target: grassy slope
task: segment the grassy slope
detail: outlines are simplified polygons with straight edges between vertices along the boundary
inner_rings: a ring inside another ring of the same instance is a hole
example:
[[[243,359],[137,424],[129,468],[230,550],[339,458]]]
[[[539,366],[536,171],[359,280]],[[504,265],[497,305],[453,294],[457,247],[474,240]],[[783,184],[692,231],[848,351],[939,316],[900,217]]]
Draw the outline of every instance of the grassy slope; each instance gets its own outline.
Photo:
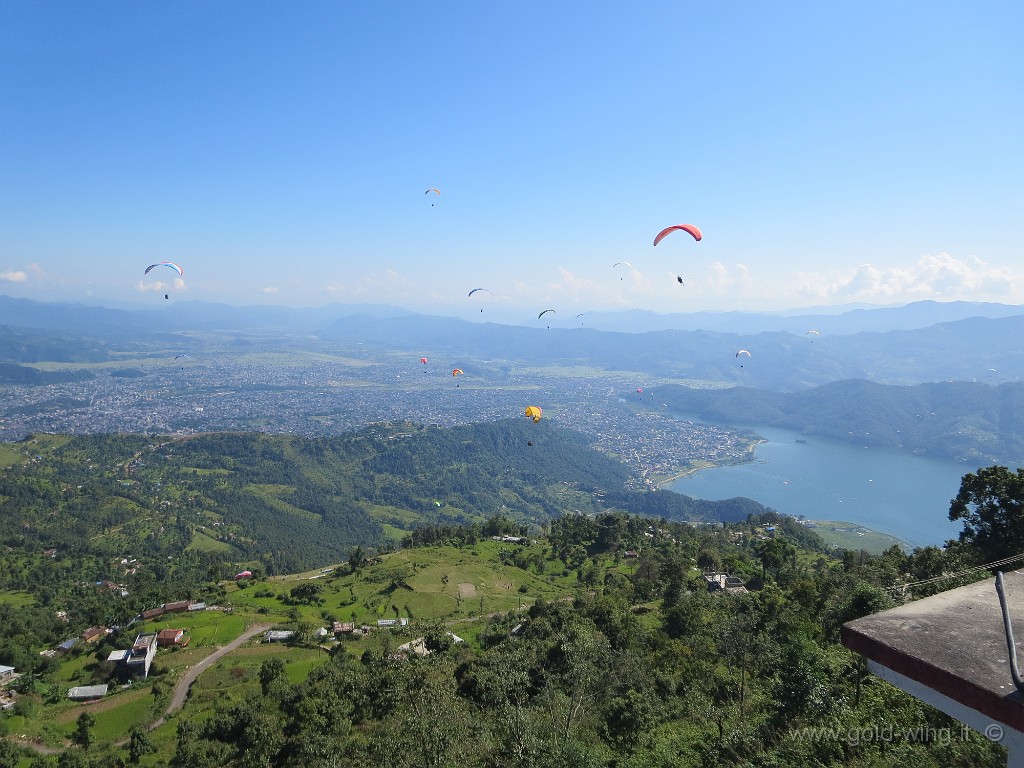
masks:
[[[39,705],[32,718],[12,717],[6,721],[11,732],[38,738],[52,745],[62,745],[74,729],[78,715],[87,710],[97,716],[94,733],[99,749],[127,736],[130,726],[154,721],[166,706],[171,688],[184,670],[241,633],[246,626],[257,621],[286,622],[292,608],[282,599],[291,589],[312,579],[321,587],[322,606],[296,605],[300,619],[316,627],[328,625],[328,617],[374,626],[370,634],[343,642],[344,650],[358,656],[368,647],[394,646],[419,636],[419,625],[436,620],[447,622],[454,633],[472,643],[483,624],[482,615],[524,608],[540,598],[552,600],[571,595],[577,583],[575,571],[564,575],[561,561],[548,561],[545,576],[501,563],[498,552],[511,546],[487,540],[470,549],[444,547],[399,551],[383,556],[356,575],[341,565],[325,575],[318,570],[247,584],[228,583],[226,605],[231,605],[232,613],[213,610],[177,613],[137,624],[110,644],[64,660],[57,678],[63,687],[100,682],[98,664],[113,647],[125,647],[138,632],[155,632],[165,628],[183,628],[191,641],[186,649],[159,650],[150,679],[126,689],[115,685],[101,702],[86,705],[63,701]],[[259,693],[258,668],[271,655],[284,659],[289,681],[300,682],[325,655],[314,643],[307,646],[265,645],[253,640],[200,675],[182,713],[150,734],[159,751],[146,757],[142,765],[166,765],[174,749],[177,718],[204,719],[212,716],[214,709]],[[390,618],[412,615],[410,626],[399,630],[376,630],[376,618]],[[628,573],[632,567],[608,560],[606,567]],[[389,589],[395,575],[404,576],[405,587]],[[546,549],[543,540],[529,549]]]

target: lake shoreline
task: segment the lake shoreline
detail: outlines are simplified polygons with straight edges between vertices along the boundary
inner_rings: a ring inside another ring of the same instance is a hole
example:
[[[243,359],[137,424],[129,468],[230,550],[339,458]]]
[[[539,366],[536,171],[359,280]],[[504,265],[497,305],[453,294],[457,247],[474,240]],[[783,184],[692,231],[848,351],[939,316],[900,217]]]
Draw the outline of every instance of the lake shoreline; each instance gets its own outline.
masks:
[[[681,468],[667,475],[660,475],[652,481],[658,489],[672,489],[666,487],[679,480],[694,475],[699,472],[706,470],[732,466],[737,466],[756,462],[755,451],[758,446],[769,441],[762,438],[751,441],[745,448],[746,454],[744,458],[722,463],[716,463],[709,460],[701,460],[700,465]]]
[[[948,478],[946,469],[932,470],[936,462],[918,457],[892,457],[889,451],[853,451],[832,441],[813,438],[788,430],[766,429],[751,439],[742,455],[725,461],[699,461],[652,479],[656,487],[691,497],[713,500],[738,497],[749,498],[780,513],[813,524],[813,529],[831,546],[857,551],[862,549],[877,554],[894,545],[906,551],[923,546],[943,546],[958,535],[945,520],[938,523],[936,511],[945,511],[959,481],[958,467]],[[920,476],[922,468],[931,471],[926,490],[921,490],[912,505],[900,504],[899,494],[892,490],[892,478]],[[928,490],[948,485],[950,496],[942,494],[928,502]],[[845,467],[842,484],[835,482],[837,466]],[[909,462],[914,464],[911,472],[892,468]],[[703,473],[707,469],[722,470],[715,473]]]

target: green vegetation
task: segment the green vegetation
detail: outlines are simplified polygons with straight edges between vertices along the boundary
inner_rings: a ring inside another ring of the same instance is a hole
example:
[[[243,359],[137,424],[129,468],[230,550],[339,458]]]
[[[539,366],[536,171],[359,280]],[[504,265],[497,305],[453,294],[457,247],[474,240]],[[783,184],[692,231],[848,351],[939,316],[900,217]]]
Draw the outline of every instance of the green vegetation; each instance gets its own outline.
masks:
[[[148,766],[374,766],[702,766],[706,765],[993,766],[1005,763],[1003,749],[982,739],[902,743],[796,739],[800,728],[830,727],[846,734],[880,723],[895,729],[960,727],[874,676],[838,642],[839,626],[852,619],[963,582],[952,577],[904,590],[894,586],[954,574],[997,554],[992,530],[1020,531],[1023,496],[1018,476],[999,467],[967,477],[953,511],[967,522],[963,541],[946,549],[889,547],[879,554],[828,545],[813,529],[754,505],[729,509],[742,520],[688,525],[691,500],[664,491],[632,494],[608,482],[613,470],[573,468],[592,457],[559,457],[513,465],[517,435],[512,424],[483,429],[425,430],[381,426],[335,442],[243,435],[206,436],[160,444],[140,436],[37,439],[30,451],[43,458],[0,476],[6,555],[0,562],[0,663],[17,667],[16,707],[0,716],[0,730],[55,748],[62,755],[21,760],[23,765]],[[389,552],[353,537],[308,554],[301,517],[268,503],[275,500],[316,514],[318,527],[331,524],[330,498],[352,494],[357,513],[403,537]],[[111,650],[128,647],[137,633],[184,629],[188,647],[159,650],[149,678],[125,687],[106,660]],[[151,731],[186,672],[258,621],[295,632],[285,644],[249,643],[218,660],[198,678],[182,710]],[[49,658],[38,653],[94,624],[122,628],[104,639]],[[205,600],[211,608],[134,619],[145,608],[183,599]],[[69,702],[68,687],[106,682],[109,694],[93,705]],[[703,571],[729,572],[744,589],[709,591]],[[231,552],[195,549],[197,537],[230,543]],[[558,500],[566,494],[575,508],[590,498],[584,514],[559,514]],[[279,531],[262,538],[259,525],[245,524],[243,511]],[[278,571],[284,561],[308,564],[290,574]],[[225,474],[196,475],[195,468],[221,468]],[[231,579],[243,567],[254,571],[252,578]],[[424,655],[400,647],[421,641]],[[474,454],[456,453],[468,440]]]
[[[894,728],[953,728],[949,720],[867,673],[862,663],[836,642],[840,623],[893,603],[882,587],[904,574],[917,576],[954,554],[931,549],[908,555],[894,547],[879,557],[849,551],[833,558],[818,537],[795,521],[770,514],[720,528],[607,514],[561,517],[536,539],[518,536],[522,525],[503,518],[465,528],[451,525],[420,529],[400,551],[365,558],[359,553],[329,569],[229,585],[225,596],[235,612],[219,618],[232,624],[222,635],[199,638],[215,624],[215,611],[181,613],[139,626],[144,630],[186,625],[196,645],[219,645],[260,614],[298,631],[291,644],[250,644],[220,660],[199,677],[182,713],[141,738],[138,727],[158,718],[174,680],[206,653],[194,648],[161,652],[152,680],[85,707],[39,694],[32,722],[12,716],[9,723],[62,749],[88,740],[87,765],[109,765],[134,755],[140,764],[154,766],[329,765],[338,754],[354,765],[562,766],[847,765],[997,766],[1006,760],[1001,748],[982,739],[891,744],[793,739],[799,728],[863,729],[881,721]],[[697,564],[726,569],[746,582],[745,593],[708,592]],[[320,643],[314,627],[348,620],[372,629]],[[402,617],[414,605],[408,626],[381,630],[374,619]],[[420,637],[428,652],[423,658],[397,648]],[[454,541],[447,545],[413,546],[416,541]],[[428,605],[433,615],[414,615]]]
[[[0,444],[0,467],[6,467],[11,465],[23,463],[28,460],[28,457],[12,445],[6,444]]]
[[[881,554],[893,546],[903,546],[903,542],[893,536],[868,529],[856,524],[843,521],[813,521],[813,530],[828,546],[855,551],[862,550],[877,555]]]
[[[731,424],[766,425],[839,440],[856,440],[858,444],[898,448],[919,454],[959,460],[974,466],[992,463],[1024,464],[1024,384],[1015,382],[993,387],[980,382],[945,381],[907,386],[891,386],[858,379],[832,382],[815,388],[787,393],[739,387],[724,389],[699,389],[670,385],[659,388],[659,398],[677,412],[694,414],[707,421]]]

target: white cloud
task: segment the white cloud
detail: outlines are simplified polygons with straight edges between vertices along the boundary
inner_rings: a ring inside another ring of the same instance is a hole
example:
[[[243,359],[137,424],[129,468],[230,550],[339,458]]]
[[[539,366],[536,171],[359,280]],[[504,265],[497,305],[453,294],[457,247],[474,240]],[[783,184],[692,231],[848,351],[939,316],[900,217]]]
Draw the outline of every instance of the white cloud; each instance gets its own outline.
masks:
[[[731,269],[720,262],[714,262],[708,266],[705,276],[702,282],[715,293],[720,293],[734,292],[738,290],[745,291],[751,287],[751,280],[748,266],[737,262]]]
[[[136,284],[135,289],[140,292],[163,292],[171,290],[178,291],[187,290],[187,286],[184,280],[179,277],[174,279],[172,283],[165,283],[161,281],[147,282],[141,280]]]
[[[279,293],[279,288],[272,286],[268,286],[261,289],[261,292],[265,294],[275,294]]]
[[[826,275],[817,273],[798,273],[788,291],[799,296],[823,300],[838,298],[845,300],[888,301],[911,301],[923,299],[948,300],[1014,300],[1020,297],[1024,281],[1024,274],[1011,272],[1008,268],[991,266],[974,256],[961,260],[944,253],[936,255],[925,255],[911,265],[882,267],[866,263],[847,271],[834,271]]]
[[[16,271],[0,272],[0,281],[15,283],[25,283],[28,279],[28,274],[24,271],[20,270]]]
[[[402,300],[419,297],[422,287],[410,280],[394,269],[388,268],[382,272],[367,274],[353,280],[330,283],[325,286],[325,291],[332,296],[340,298],[360,298],[373,297],[375,301],[386,296],[388,302],[396,303]]]
[[[608,289],[594,280],[579,277],[564,267],[558,267],[558,280],[550,282],[544,286],[546,291],[544,298],[557,298],[564,301],[577,302],[585,300],[592,300],[595,295],[609,294]],[[535,286],[525,283],[517,283],[517,287],[523,290],[535,290]]]

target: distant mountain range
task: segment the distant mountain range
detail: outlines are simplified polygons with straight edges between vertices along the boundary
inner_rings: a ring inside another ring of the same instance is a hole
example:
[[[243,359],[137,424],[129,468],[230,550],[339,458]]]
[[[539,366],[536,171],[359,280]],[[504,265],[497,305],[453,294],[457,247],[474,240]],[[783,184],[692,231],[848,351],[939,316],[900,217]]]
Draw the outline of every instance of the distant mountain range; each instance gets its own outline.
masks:
[[[973,382],[940,382],[908,386],[888,386],[857,380],[836,382],[795,393],[770,392],[742,387],[715,390],[695,389],[672,385],[657,388],[657,400],[678,413],[691,414],[705,421],[732,424],[773,426],[864,445],[899,448],[920,454],[950,458],[974,467],[996,463],[1024,467],[1024,382],[1005,383],[995,387]]]
[[[855,307],[840,311],[815,308],[778,313],[763,313],[732,311],[660,314],[644,310],[634,310],[610,313],[587,313],[582,319],[587,327],[602,330],[641,332],[664,330],[703,330],[742,334],[770,331],[783,331],[800,335],[811,329],[830,335],[920,329],[936,324],[976,317],[998,318],[1024,314],[1024,307],[984,302],[939,302],[927,300],[896,307]]]
[[[114,350],[144,350],[147,344],[181,334],[224,333],[254,336],[267,344],[358,344],[368,349],[433,350],[480,359],[516,360],[545,365],[582,365],[603,370],[636,372],[639,378],[683,379],[772,390],[795,391],[839,380],[864,379],[880,383],[908,385],[931,381],[962,380],[994,384],[1024,378],[1024,347],[1015,340],[1024,337],[1024,308],[1000,304],[920,302],[897,308],[855,309],[836,315],[802,315],[723,313],[660,316],[642,312],[586,315],[582,327],[526,327],[413,314],[395,307],[334,305],[315,309],[247,307],[181,302],[166,308],[132,311],[63,304],[48,304],[0,296],[0,361],[16,363],[96,361],[108,358]],[[618,325],[677,325],[682,329],[630,332],[599,330],[590,325],[614,321]],[[735,357],[739,349],[749,350],[750,357]]]
[[[261,305],[240,307],[216,303],[178,302],[152,309],[115,309],[79,304],[39,302],[0,296],[0,324],[35,329],[64,331],[101,336],[128,334],[136,336],[143,330],[164,332],[195,331],[249,331],[274,329],[289,333],[309,333],[324,325],[341,318],[353,316],[379,318],[412,314],[400,308],[383,305],[330,305],[318,308],[294,308]]]

